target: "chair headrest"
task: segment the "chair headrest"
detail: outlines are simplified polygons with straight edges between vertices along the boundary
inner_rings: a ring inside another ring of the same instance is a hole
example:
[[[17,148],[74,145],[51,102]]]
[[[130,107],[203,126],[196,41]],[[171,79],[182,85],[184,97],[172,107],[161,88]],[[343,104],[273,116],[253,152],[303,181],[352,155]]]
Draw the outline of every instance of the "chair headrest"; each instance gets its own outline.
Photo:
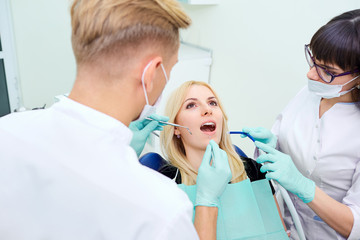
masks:
[[[154,152],[151,152],[144,154],[139,160],[141,164],[157,171],[167,162],[160,154]],[[247,156],[238,146],[234,145],[233,145],[235,150],[240,157],[247,157]]]

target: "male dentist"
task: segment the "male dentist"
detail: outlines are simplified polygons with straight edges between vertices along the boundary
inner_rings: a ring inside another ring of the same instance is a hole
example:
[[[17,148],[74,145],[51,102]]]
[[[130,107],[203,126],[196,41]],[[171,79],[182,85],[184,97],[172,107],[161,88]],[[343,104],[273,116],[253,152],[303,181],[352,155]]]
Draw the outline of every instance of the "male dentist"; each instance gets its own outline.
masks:
[[[28,240],[49,239],[187,239],[199,239],[191,220],[193,207],[185,194],[171,181],[157,173],[139,164],[135,151],[129,146],[133,133],[128,127],[133,120],[142,119],[152,113],[153,106],[161,94],[172,68],[178,59],[179,37],[179,29],[189,27],[190,19],[181,9],[175,0],[74,0],[71,7],[72,44],[77,66],[77,75],[70,95],[47,109],[10,114],[0,119],[0,239],[24,239]]]

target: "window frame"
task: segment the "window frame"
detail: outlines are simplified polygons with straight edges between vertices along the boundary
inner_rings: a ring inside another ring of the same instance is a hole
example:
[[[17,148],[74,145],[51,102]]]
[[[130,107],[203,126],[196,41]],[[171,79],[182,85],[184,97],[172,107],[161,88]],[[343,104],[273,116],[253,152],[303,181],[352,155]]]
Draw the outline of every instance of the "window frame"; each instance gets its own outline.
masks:
[[[4,60],[5,75],[7,86],[10,109],[10,112],[19,111],[22,106],[23,106],[22,101],[20,83],[17,62],[17,57],[16,53],[12,17],[11,13],[10,0],[0,0],[0,33],[1,37],[2,51],[0,51],[0,59]]]

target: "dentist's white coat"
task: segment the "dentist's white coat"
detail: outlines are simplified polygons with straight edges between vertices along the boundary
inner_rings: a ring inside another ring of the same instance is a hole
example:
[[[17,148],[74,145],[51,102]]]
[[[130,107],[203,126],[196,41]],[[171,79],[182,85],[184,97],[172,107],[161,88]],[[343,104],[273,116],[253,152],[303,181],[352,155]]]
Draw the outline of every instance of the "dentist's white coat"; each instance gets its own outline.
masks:
[[[132,135],[131,131],[120,122],[106,115],[66,98],[48,109],[11,114],[0,119],[0,239],[15,240],[64,239],[62,240],[118,239],[198,239],[197,235],[191,220],[193,208],[185,193],[176,187],[175,183],[158,173],[139,164],[136,154],[129,145]]]

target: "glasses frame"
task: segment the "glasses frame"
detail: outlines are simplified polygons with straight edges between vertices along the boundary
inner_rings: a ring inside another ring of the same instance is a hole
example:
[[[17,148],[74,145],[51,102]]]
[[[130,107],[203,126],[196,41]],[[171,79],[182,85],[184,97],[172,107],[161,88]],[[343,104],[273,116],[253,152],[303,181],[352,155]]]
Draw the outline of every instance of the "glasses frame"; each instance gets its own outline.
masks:
[[[315,60],[311,53],[310,49],[309,48],[309,44],[305,44],[305,56],[306,60],[310,67],[311,68],[315,67],[318,75],[324,82],[329,83],[330,83],[337,77],[343,76],[355,73],[360,72],[360,70],[358,69],[353,70],[349,71],[339,74],[335,75],[327,71],[326,68],[322,67],[315,63]],[[323,78],[321,74],[320,73],[318,68],[322,69],[327,74],[331,76],[331,80],[329,81]],[[312,62],[312,65],[310,62],[307,56],[307,55],[311,58]]]

